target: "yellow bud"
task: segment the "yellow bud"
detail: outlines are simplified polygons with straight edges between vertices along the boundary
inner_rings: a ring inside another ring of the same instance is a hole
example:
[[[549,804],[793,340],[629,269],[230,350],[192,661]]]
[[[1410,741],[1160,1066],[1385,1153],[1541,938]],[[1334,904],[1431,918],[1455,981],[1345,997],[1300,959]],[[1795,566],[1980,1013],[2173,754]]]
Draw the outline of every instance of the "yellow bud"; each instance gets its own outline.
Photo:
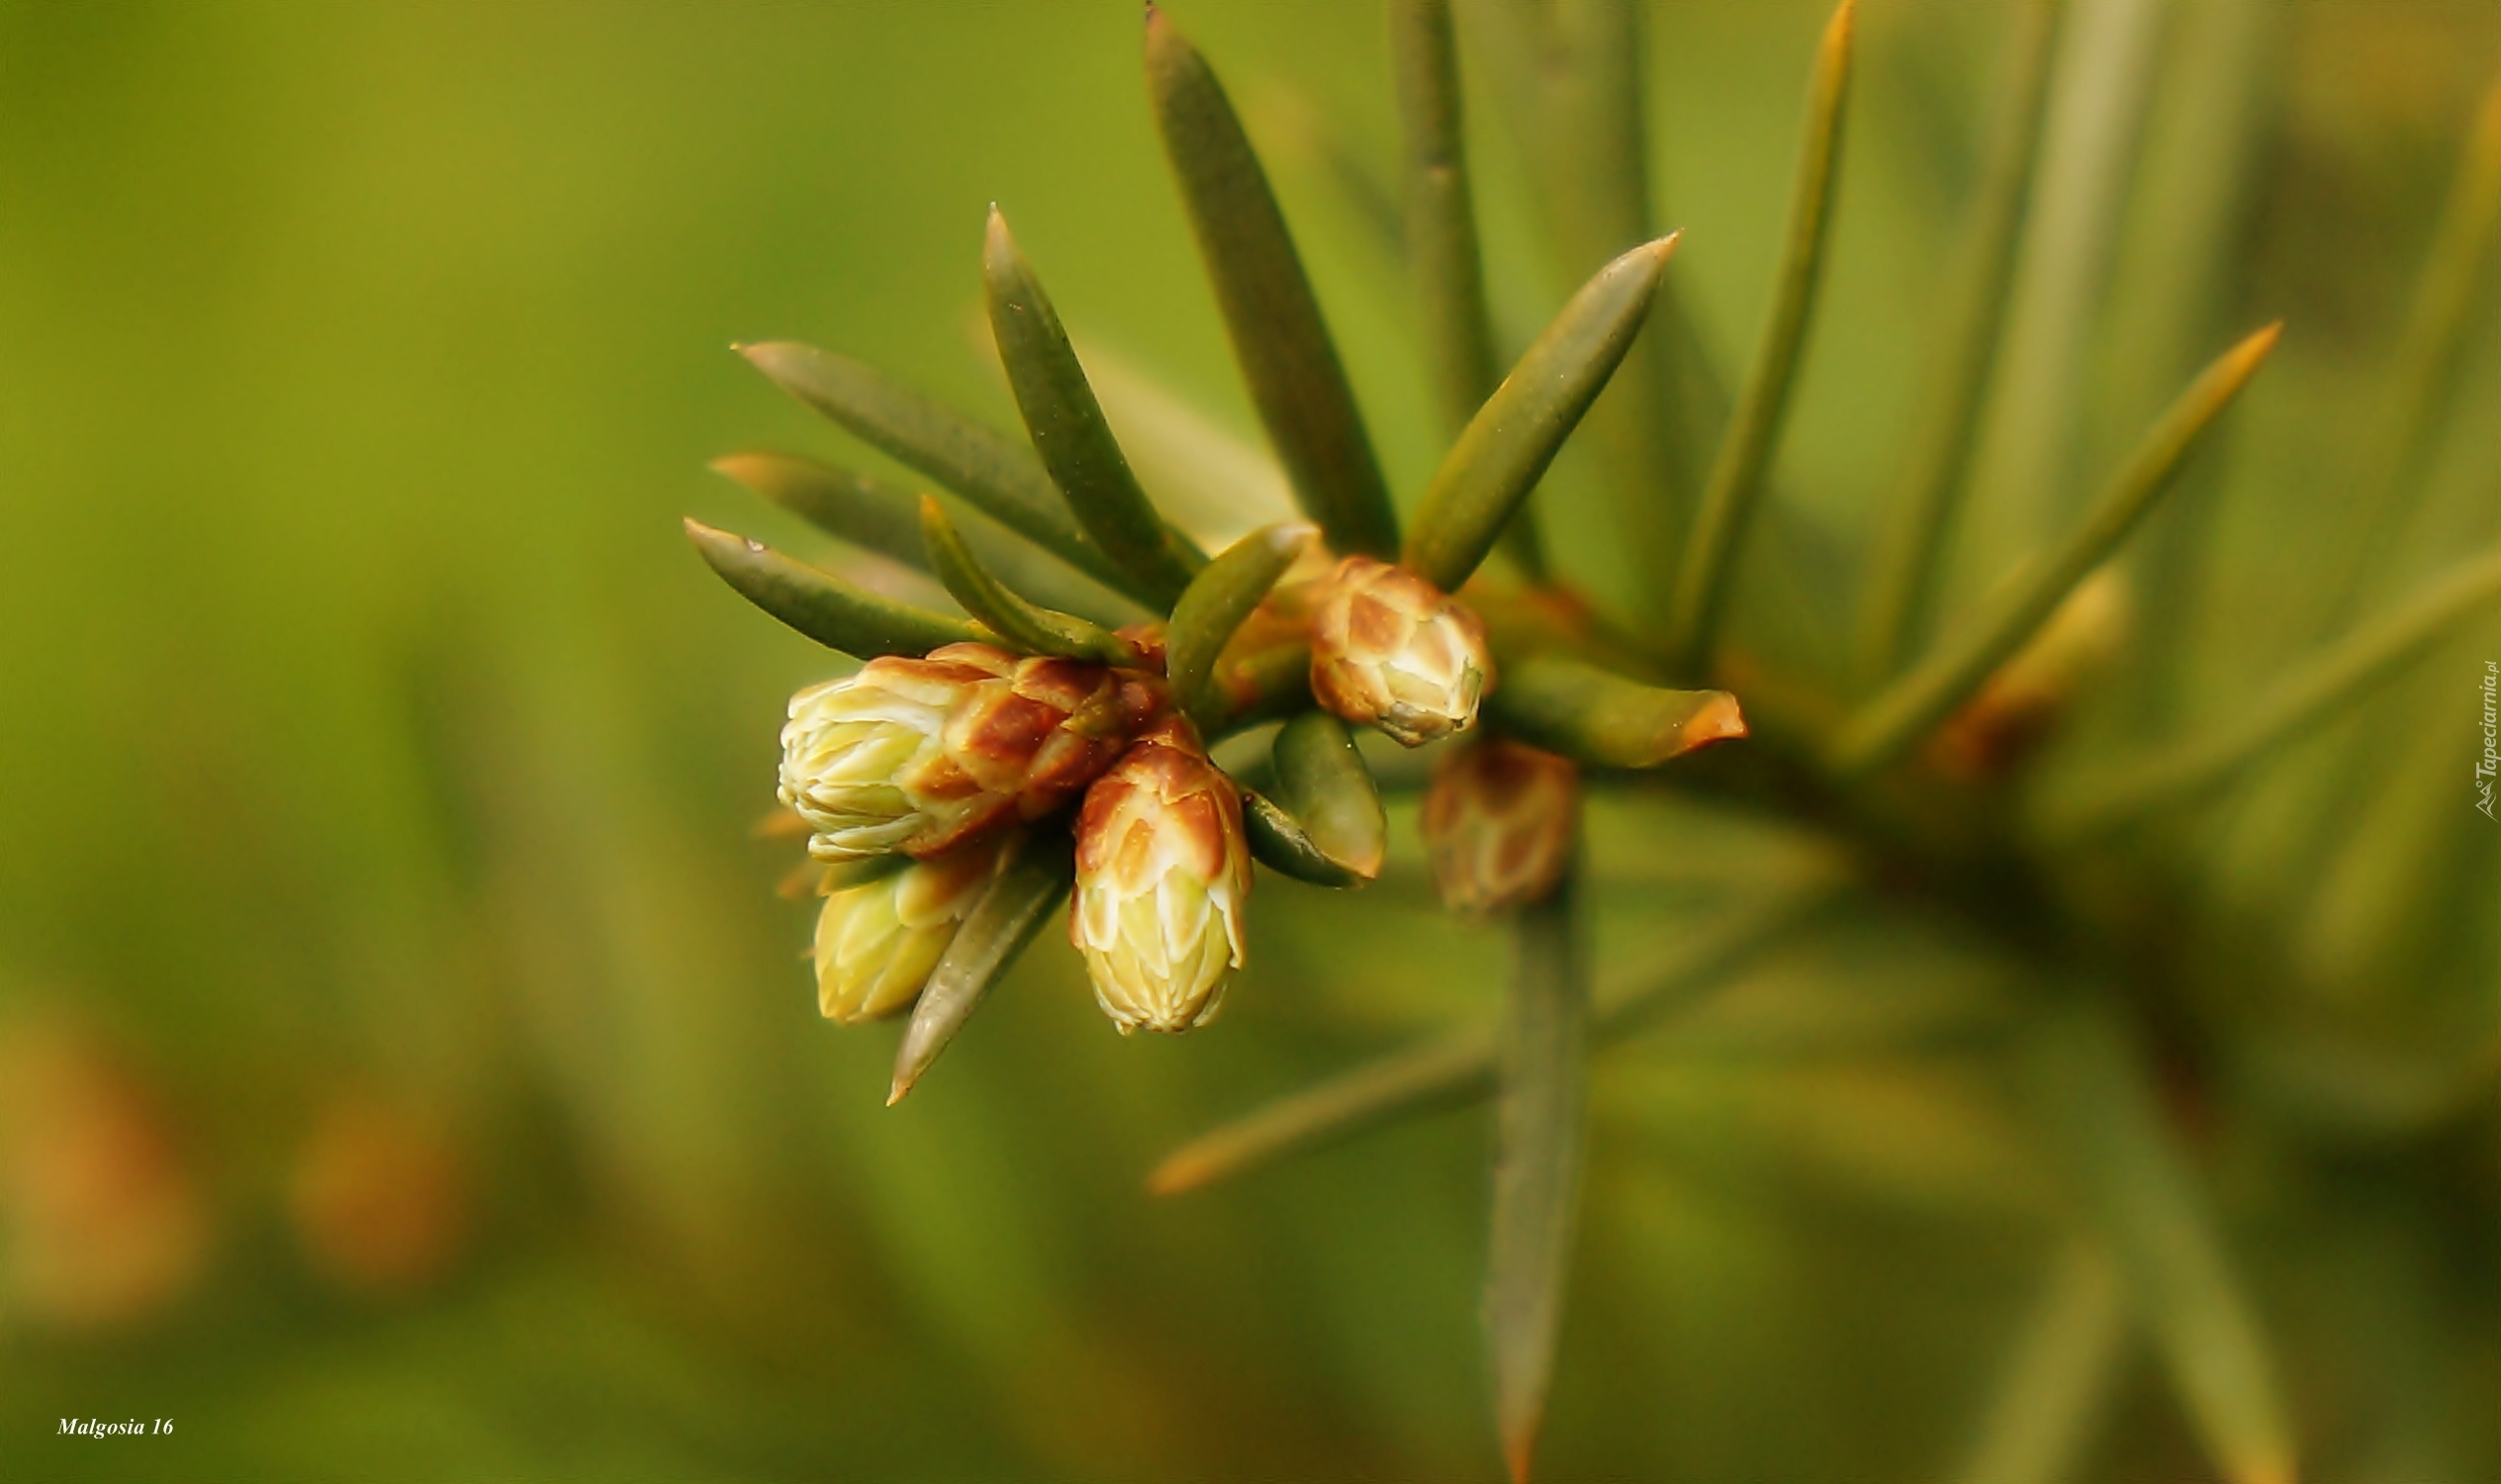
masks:
[[[992,877],[1001,851],[995,838],[913,863],[876,881],[828,894],[819,913],[811,956],[816,974],[821,1014],[846,1025],[895,1014],[915,1001],[964,920]]]

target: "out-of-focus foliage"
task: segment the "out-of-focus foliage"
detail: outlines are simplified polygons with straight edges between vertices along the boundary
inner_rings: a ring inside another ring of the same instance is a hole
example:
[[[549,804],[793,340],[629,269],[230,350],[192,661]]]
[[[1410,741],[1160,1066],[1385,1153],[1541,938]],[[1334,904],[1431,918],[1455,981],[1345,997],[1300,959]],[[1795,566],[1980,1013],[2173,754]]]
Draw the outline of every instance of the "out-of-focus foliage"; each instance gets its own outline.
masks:
[[[1250,435],[1252,424],[1153,134],[1128,6],[25,4],[0,7],[0,1472],[13,1477],[1471,1477],[1491,1470],[1471,1314],[1482,1256],[1484,1120],[1450,1117],[1180,1201],[1150,1200],[1142,1175],[1180,1135],[1423,1033],[1492,1022],[1503,938],[1437,916],[1404,804],[1383,881],[1350,899],[1264,879],[1251,962],[1220,1026],[1176,1044],[1110,1035],[1067,954],[1035,954],[906,1106],[881,1109],[890,1036],[817,1020],[801,910],[771,894],[789,852],[745,835],[769,801],[780,706],[828,657],[729,601],[683,545],[680,510],[756,526],[755,503],[702,466],[724,447],[857,450],[763,389],[727,343],[789,336],[843,349],[1015,425],[975,342],[982,207],[1002,203],[1075,331]],[[2187,1476],[2207,1467],[2153,1355],[2166,1325],[2115,1297],[2141,1252],[2073,1248],[2028,1124],[2033,1081],[2086,1073],[2009,1043],[2040,978],[1933,914],[1852,888],[1745,968],[1600,1054],[1582,1249],[1545,1461],[1555,1478]],[[2197,484],[2143,534],[2141,645],[2061,741],[2064,769],[2232,714],[2321,640],[2501,530],[2501,333],[2485,295],[2420,456],[2391,454],[2379,415],[2478,93],[2501,67],[2501,20],[2464,0],[2069,0],[2098,40],[2111,159],[2041,166],[2105,237],[2086,295],[2024,333],[2073,353],[2005,367],[2034,437],[1985,448],[1963,579],[2055,532],[2227,331],[2282,317],[2287,338]],[[2246,787],[2181,821],[2173,941],[2202,1000],[2143,1005],[2209,1091],[2198,1152],[2319,1477],[2476,1479],[2501,1461],[2501,832],[2471,810],[2474,682],[2501,642],[2489,620]],[[1829,271],[1777,468],[1778,498],[1820,524],[1759,533],[1731,621],[1845,666],[1844,605],[1814,562],[1863,545],[1900,485],[2006,17],[1947,0],[1866,0]],[[1393,488],[1412,502],[1442,441],[1396,254],[1389,62],[1370,5],[1201,0],[1175,9],[1225,72],[1276,178]],[[1648,14],[1652,165],[1682,305],[1730,382],[1768,297],[1819,4],[1662,0]],[[1589,840],[1601,994],[1654,977],[1711,926],[1829,864],[1821,844],[1738,814],[1643,796],[1599,804]],[[1543,258],[1531,183],[1487,105],[1470,119],[1499,330],[1522,343],[1586,268]],[[1566,449],[1541,515],[1564,563],[1630,597],[1596,453]],[[2376,568],[2350,579],[2355,510],[2422,490]],[[56,1438],[60,1419],[172,1420],[171,1438]],[[779,515],[756,533],[804,555],[822,544]],[[2089,1164],[2109,1128],[2068,1129]]]

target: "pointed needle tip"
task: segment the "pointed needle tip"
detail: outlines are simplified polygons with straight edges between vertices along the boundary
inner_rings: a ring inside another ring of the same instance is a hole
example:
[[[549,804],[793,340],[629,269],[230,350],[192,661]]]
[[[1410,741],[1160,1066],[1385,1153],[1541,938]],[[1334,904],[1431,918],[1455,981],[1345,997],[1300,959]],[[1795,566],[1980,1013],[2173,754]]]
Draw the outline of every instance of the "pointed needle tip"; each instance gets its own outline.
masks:
[[[1711,742],[1748,736],[1749,730],[1736,697],[1729,693],[1721,693],[1714,699],[1706,703],[1687,724],[1686,735],[1696,746]]]
[[[898,1077],[891,1084],[883,1106],[890,1108],[898,1104],[911,1088],[910,1082]]]
[[[2254,331],[2225,354],[2221,362],[2232,378],[2232,386],[2236,391],[2240,382],[2250,376],[2269,358],[2280,338],[2284,323],[2279,320]]]
[[[1508,1471],[1512,1484],[1528,1484],[1531,1474],[1535,1438],[1534,1428],[1524,1429],[1506,1440],[1504,1452]]]
[[[1177,1155],[1160,1163],[1150,1172],[1146,1182],[1147,1191],[1155,1197],[1166,1197],[1183,1193],[1195,1188],[1204,1181],[1204,1168],[1196,1161]]]

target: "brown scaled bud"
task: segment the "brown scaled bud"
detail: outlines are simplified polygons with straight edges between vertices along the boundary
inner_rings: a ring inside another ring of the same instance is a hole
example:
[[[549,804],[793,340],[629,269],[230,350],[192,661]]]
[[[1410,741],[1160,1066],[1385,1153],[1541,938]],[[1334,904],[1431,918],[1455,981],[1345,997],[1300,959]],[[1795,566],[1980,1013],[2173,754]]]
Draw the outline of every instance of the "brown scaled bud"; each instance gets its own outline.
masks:
[[[1444,905],[1459,916],[1476,918],[1537,901],[1553,890],[1570,859],[1578,814],[1579,769],[1569,759],[1499,736],[1450,750],[1436,766],[1422,806],[1421,825],[1436,887]]]
[[[1470,727],[1494,673],[1482,623],[1468,607],[1414,573],[1371,558],[1353,555],[1341,562],[1312,612],[1312,689],[1321,705],[1349,722],[1372,725],[1411,748]]]
[[[1141,1027],[1163,1032],[1186,1031],[1208,1022],[1220,1007],[1226,979],[1244,961],[1244,912],[1252,877],[1239,790],[1209,759],[1187,723],[1175,718],[1143,737],[1087,791],[1076,830],[1076,870],[1069,934],[1085,961],[1099,1003],[1125,1034]]]
[[[926,859],[998,826],[1045,815],[1095,779],[1163,708],[1161,683],[1142,673],[1057,657],[1018,657],[987,645],[959,642],[920,658],[888,657],[873,660],[854,675],[804,690],[792,698],[783,740],[779,796],[807,820],[811,856],[837,862],[895,852]]]

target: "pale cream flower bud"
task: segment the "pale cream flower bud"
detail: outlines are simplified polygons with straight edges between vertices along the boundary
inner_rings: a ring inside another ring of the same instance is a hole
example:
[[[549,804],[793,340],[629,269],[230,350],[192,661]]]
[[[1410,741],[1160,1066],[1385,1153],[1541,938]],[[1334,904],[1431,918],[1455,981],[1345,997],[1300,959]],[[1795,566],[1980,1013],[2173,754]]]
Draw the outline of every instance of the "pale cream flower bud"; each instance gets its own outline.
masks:
[[[792,697],[783,739],[779,796],[807,820],[811,856],[837,862],[895,852],[926,858],[995,827],[1047,814],[1098,776],[1162,708],[1161,684],[1144,673],[1053,657],[1017,657],[985,644],[947,645],[923,659],[890,656],[874,660],[854,675],[809,688]]]
[[[883,1018],[907,1008],[919,995],[962,923],[991,880],[1001,853],[999,841],[980,841],[926,860],[920,860],[870,882],[828,893],[818,918],[812,951],[821,1014],[841,1024]]]
[[[1252,876],[1239,790],[1206,755],[1188,724],[1174,718],[1142,738],[1087,791],[1077,827],[1076,873],[1070,922],[1071,940],[1083,955],[1100,1005],[1125,1034],[1138,1028],[1177,1033],[1204,1024],[1217,1013],[1229,973],[1244,962],[1244,913]]]
[[[1481,620],[1464,604],[1413,573],[1369,557],[1353,556],[1342,561],[1312,612],[1312,689],[1321,705],[1348,721],[1373,725],[1408,747],[1416,746],[1470,727],[1494,672]]]
[[[1571,760],[1507,738],[1491,738],[1451,750],[1439,760],[1429,785],[1421,812],[1422,829],[1437,890],[1445,905],[1460,916],[1478,917],[1536,901],[1552,891],[1570,859],[1578,811],[1579,770]]]

